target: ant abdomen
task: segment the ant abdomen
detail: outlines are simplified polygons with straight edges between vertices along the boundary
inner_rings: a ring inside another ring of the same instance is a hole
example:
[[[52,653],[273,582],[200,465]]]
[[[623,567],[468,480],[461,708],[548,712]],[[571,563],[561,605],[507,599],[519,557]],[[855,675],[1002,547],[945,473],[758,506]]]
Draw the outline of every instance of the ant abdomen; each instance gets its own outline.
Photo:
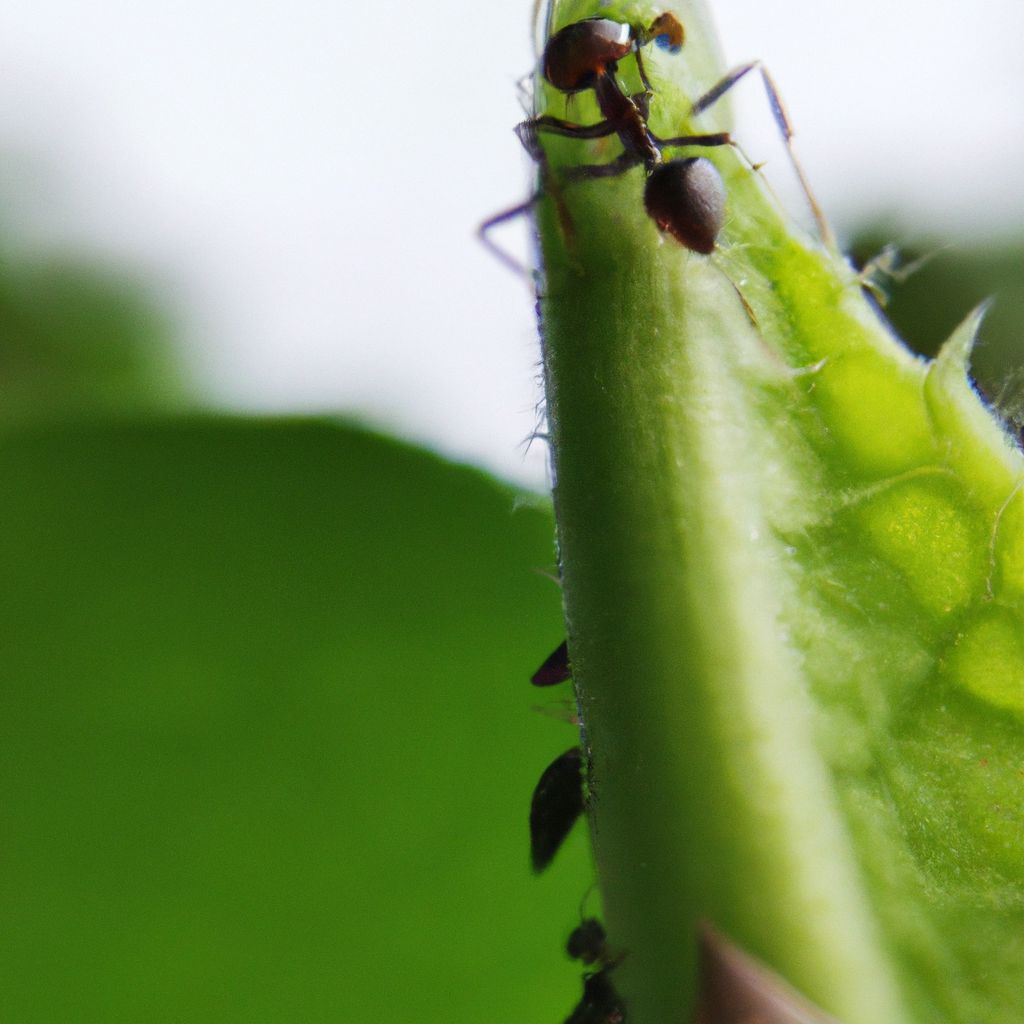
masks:
[[[711,254],[725,219],[725,189],[719,172],[711,161],[702,157],[689,157],[665,162],[653,168],[645,183],[644,202],[646,210],[660,230],[670,235],[687,248],[702,254]]]

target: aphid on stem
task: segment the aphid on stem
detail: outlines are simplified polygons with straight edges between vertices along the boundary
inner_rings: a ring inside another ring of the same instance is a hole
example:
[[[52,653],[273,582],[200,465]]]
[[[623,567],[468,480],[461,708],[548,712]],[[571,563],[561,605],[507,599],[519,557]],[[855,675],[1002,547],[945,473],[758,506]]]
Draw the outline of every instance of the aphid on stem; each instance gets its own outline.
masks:
[[[549,655],[531,677],[531,682],[534,686],[545,687],[559,684],[571,678],[571,670],[568,653],[567,640],[563,642]]]
[[[543,772],[532,795],[529,822],[533,872],[539,873],[549,865],[584,809],[583,768],[583,755],[579,746],[574,746],[554,760]]]

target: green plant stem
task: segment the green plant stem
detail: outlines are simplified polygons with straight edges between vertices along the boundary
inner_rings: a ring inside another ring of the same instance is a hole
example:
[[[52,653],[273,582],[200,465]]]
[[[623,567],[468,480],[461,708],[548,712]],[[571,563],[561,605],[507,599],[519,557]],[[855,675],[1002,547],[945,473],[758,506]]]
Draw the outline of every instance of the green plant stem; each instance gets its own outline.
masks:
[[[576,689],[592,767],[590,820],[611,938],[627,954],[618,974],[633,1024],[687,1021],[694,997],[697,922],[708,919],[845,1024],[889,1024],[954,1015],[975,997],[956,990],[985,945],[944,935],[959,898],[927,902],[937,885],[931,855],[906,849],[904,838],[929,819],[918,803],[928,760],[907,768],[893,752],[905,738],[900,709],[939,679],[949,684],[946,656],[965,620],[988,614],[998,519],[1016,494],[1021,462],[965,383],[964,365],[976,324],[969,323],[931,371],[891,338],[844,261],[792,225],[737,153],[715,154],[729,191],[730,215],[717,253],[706,259],[660,239],[641,204],[643,172],[571,186],[562,195],[572,226],[546,201],[537,213],[546,275],[540,305],[564,595]],[[657,87],[651,116],[685,131],[724,127],[685,123],[693,67],[708,69],[715,47],[698,33],[687,38],[693,64],[651,57]],[[616,150],[558,138],[545,144],[555,182],[560,166],[606,160]],[[651,17],[647,7],[602,13],[636,23]],[[586,7],[562,5],[555,27],[585,15]],[[548,91],[545,110],[565,117],[561,98]]]
[[[899,1020],[898,1005],[843,842],[835,802],[815,753],[797,658],[782,636],[779,594],[787,554],[764,516],[756,465],[766,454],[751,429],[746,388],[734,382],[764,357],[728,284],[695,261],[680,277],[681,291],[617,321],[618,331],[565,328],[566,303],[546,320],[550,406],[557,475],[556,499],[566,604],[579,694],[593,759],[593,823],[608,911],[626,948],[637,1020],[666,1020],[692,1001],[696,921],[708,917],[764,955],[778,949],[781,934],[801,957],[783,965],[792,980],[848,1020]],[[578,325],[599,301],[605,310],[614,281],[590,275],[571,294]],[[682,323],[687,345],[677,344]]]

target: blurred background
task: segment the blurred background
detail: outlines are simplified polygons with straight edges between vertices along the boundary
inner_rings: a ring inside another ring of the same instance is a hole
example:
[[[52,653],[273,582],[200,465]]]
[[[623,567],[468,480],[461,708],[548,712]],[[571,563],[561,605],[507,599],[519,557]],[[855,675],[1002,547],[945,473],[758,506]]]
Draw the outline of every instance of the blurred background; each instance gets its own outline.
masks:
[[[529,874],[526,816],[542,768],[577,740],[567,693],[537,696],[526,680],[563,636],[543,446],[522,443],[537,425],[537,343],[529,288],[476,243],[477,224],[528,194],[530,169],[511,128],[523,116],[516,83],[533,65],[529,4],[346,7],[317,0],[271,3],[34,0],[0,13],[0,1020],[21,1024],[145,1022],[562,1021],[580,996],[580,971],[561,952],[567,932],[598,903],[582,829],[539,880]],[[974,363],[980,384],[1019,422],[1024,308],[1024,198],[1020,192],[1023,8],[1006,0],[973,7],[921,0],[822,6],[806,0],[720,0],[712,6],[729,63],[762,56],[781,86],[798,132],[798,149],[826,210],[860,262],[892,242],[935,259],[894,293],[888,312],[918,349],[931,352],[975,303],[996,295]],[[769,174],[785,163],[758,85],[736,89],[737,134]],[[504,230],[502,243],[524,252],[526,227]],[[413,442],[510,482],[437,459]]]
[[[177,395],[199,405],[234,411],[345,413],[537,487],[545,482],[544,452],[522,443],[536,424],[536,343],[529,290],[476,244],[475,225],[527,194],[530,170],[511,129],[522,116],[516,83],[533,65],[529,4],[413,6],[388,0],[369,10],[309,0],[288,4],[184,1],[178,4],[43,0],[8,6],[0,21],[0,237],[12,273],[37,260],[71,262],[136,291],[132,317],[156,317],[145,328],[182,372]],[[876,0],[825,10],[807,0],[718,0],[713,8],[728,63],[762,56],[780,84],[798,133],[798,149],[828,214],[849,244],[862,235],[927,251],[952,244],[935,269],[939,273],[981,250],[988,270],[995,251],[1016,246],[1024,207],[1019,171],[1024,145],[1017,114],[1024,91],[1024,68],[1015,45],[1024,27],[1024,9],[1008,0],[992,0],[969,12],[953,2]],[[760,87],[752,80],[736,90],[739,136],[755,158],[785,169]],[[1022,287],[992,270],[971,281],[971,296],[946,295],[934,329],[945,332],[977,300],[995,292],[1008,304]],[[501,236],[514,250],[526,232],[519,224]],[[151,378],[168,381],[168,358]]]

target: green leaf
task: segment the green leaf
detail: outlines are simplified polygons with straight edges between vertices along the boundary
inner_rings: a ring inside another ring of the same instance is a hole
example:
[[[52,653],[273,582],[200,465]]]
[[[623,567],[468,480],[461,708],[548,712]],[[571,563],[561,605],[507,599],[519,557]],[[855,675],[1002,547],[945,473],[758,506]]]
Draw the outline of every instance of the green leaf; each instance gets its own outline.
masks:
[[[536,715],[528,675],[562,636],[559,589],[538,570],[550,569],[552,526],[548,507],[480,475],[375,437],[329,424],[198,421],[9,435],[0,449],[0,552],[3,632],[0,797],[3,839],[0,1017],[11,1022],[294,1022],[560,1019],[578,998],[579,978],[560,951],[590,877],[583,829],[573,836],[550,872],[538,881],[530,874],[527,823],[530,794],[540,771],[576,734],[558,697],[548,698],[554,717]]]
[[[967,382],[966,364],[979,317],[968,317],[933,364],[914,356],[889,333],[846,261],[797,227],[738,152],[710,152],[729,190],[728,218],[715,253],[707,259],[662,239],[642,207],[643,168],[616,178],[564,184],[563,168],[615,159],[617,141],[544,137],[549,198],[537,211],[544,263],[542,315],[559,541],[572,662],[591,760],[591,823],[612,944],[629,952],[615,974],[633,1024],[688,1020],[696,997],[699,922],[708,921],[844,1024],[1005,1021],[1024,1018],[1024,855],[1020,841],[1024,815],[1024,620],[1023,460]],[[648,47],[643,55],[654,84],[650,122],[661,136],[729,127],[717,109],[689,121],[690,103],[716,80],[715,50],[701,6],[680,5],[688,41],[681,57]],[[647,26],[659,10],[648,4],[556,3],[552,30],[592,14]],[[545,85],[538,89],[540,112],[588,123],[598,119],[590,98],[566,98]]]
[[[169,349],[170,331],[167,318],[150,289],[129,278],[61,256],[31,257],[5,248],[0,254],[0,367],[4,380],[3,402],[0,406],[0,427],[181,408],[185,390],[181,367]]]
[[[1021,386],[1024,370],[1019,328],[1024,318],[1024,283],[1020,271],[1024,258],[1024,249],[1019,240],[987,239],[983,243],[934,237],[903,243],[906,231],[894,226],[884,231],[880,226],[857,234],[853,246],[859,265],[870,261],[893,251],[892,245],[899,242],[894,275],[883,272],[877,276],[886,300],[885,312],[904,339],[919,353],[934,355],[966,310],[987,302],[985,321],[981,326],[971,369],[983,392],[1019,430],[1024,420],[1024,397]]]

